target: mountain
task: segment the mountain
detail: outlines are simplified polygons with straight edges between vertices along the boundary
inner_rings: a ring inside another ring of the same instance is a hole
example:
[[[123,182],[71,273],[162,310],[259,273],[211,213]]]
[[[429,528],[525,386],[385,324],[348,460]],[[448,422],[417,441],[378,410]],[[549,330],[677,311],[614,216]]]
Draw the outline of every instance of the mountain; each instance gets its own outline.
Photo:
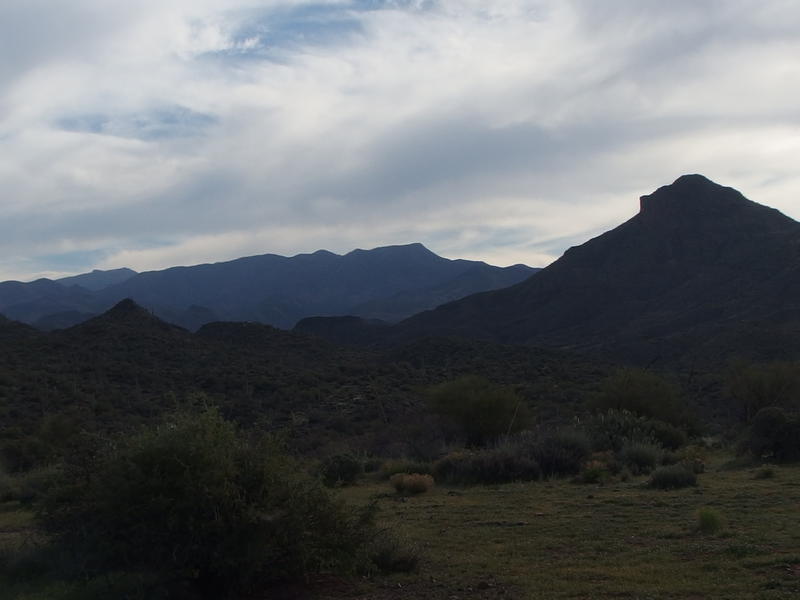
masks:
[[[137,274],[134,270],[127,268],[109,270],[93,270],[92,272],[69,277],[62,278],[55,280],[59,283],[66,286],[76,285],[91,291],[97,291],[112,285],[124,282]]]
[[[103,312],[124,298],[131,298],[167,321],[195,330],[205,323],[216,321],[253,321],[289,329],[300,319],[311,316],[353,315],[370,319],[377,318],[395,322],[416,313],[475,292],[503,287],[517,283],[537,271],[523,265],[501,268],[474,261],[446,259],[435,254],[419,243],[354,251],[342,256],[324,250],[290,257],[269,254],[242,258],[225,262],[139,273],[125,269],[85,274],[59,281],[41,280],[28,284],[10,282],[0,283],[0,314],[47,329],[73,325],[90,315]]]
[[[456,335],[470,338],[604,353],[643,364],[655,361],[711,361],[734,355],[755,358],[783,358],[800,354],[800,224],[776,210],[748,200],[736,190],[716,184],[700,175],[686,175],[640,199],[640,212],[620,226],[568,251],[559,259],[533,277],[506,289],[476,294],[414,316],[389,329],[384,337],[396,341],[431,335]]]
[[[28,283],[13,281],[0,282],[0,313],[11,319],[31,324],[44,316],[49,315],[74,311],[92,314],[97,313],[96,298],[92,292],[81,287],[75,286],[66,287],[54,281],[44,278]]]

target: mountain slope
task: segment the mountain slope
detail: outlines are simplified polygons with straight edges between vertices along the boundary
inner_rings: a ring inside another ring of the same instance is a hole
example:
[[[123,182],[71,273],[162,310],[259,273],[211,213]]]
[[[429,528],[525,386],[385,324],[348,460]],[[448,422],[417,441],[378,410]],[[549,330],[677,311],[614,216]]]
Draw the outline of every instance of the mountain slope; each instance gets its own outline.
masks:
[[[530,279],[507,289],[477,294],[412,317],[395,327],[392,336],[401,339],[433,334],[453,334],[497,341],[604,351],[639,360],[672,359],[703,346],[709,352],[723,336],[729,341],[714,351],[746,352],[744,332],[759,324],[800,350],[793,338],[800,307],[800,224],[774,209],[751,202],[734,189],[720,186],[699,175],[687,175],[641,199],[640,213],[618,227],[568,251],[562,257]]]
[[[125,268],[106,270],[105,271],[96,269],[91,272],[69,277],[61,278],[55,281],[61,284],[67,286],[77,285],[91,291],[97,291],[112,285],[124,282],[137,274],[134,270]]]

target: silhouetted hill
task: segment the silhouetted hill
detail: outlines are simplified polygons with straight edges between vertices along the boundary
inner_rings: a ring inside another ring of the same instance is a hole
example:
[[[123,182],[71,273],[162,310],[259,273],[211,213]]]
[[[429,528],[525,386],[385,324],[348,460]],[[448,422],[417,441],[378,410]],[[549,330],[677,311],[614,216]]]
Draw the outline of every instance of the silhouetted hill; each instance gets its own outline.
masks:
[[[166,332],[184,332],[183,328],[168,323],[158,318],[152,313],[139,305],[131,299],[127,298],[119,302],[104,314],[92,318],[70,329],[74,333],[79,332],[88,334],[131,333],[142,335],[151,331]]]
[[[800,354],[800,224],[776,210],[754,203],[732,188],[723,187],[699,175],[687,175],[641,199],[640,213],[618,227],[568,251],[561,258],[528,280],[506,289],[473,295],[412,317],[391,329],[390,335],[395,341],[430,335],[455,335],[479,339],[599,352],[644,363],[656,360],[706,361],[734,355],[775,358]]]
[[[216,321],[252,321],[288,328],[308,316],[353,314],[367,318],[382,318],[395,321],[478,290],[496,289],[519,282],[537,270],[521,265],[502,269],[474,261],[444,259],[418,244],[364,250],[355,250],[343,256],[322,250],[290,257],[268,254],[219,263],[174,268],[136,274],[126,269],[104,272],[95,272],[58,281],[42,280],[28,284],[10,282],[0,283],[0,309],[15,319],[53,329],[72,324],[79,314],[99,314],[124,298],[131,298],[163,319],[193,330],[205,323]]]

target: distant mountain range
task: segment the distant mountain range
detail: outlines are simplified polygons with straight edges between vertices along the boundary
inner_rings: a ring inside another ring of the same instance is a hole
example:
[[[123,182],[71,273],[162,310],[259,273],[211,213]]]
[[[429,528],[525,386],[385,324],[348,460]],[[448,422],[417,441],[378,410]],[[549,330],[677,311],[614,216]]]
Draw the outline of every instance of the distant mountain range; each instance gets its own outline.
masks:
[[[527,278],[539,270],[523,265],[502,268],[475,261],[446,259],[435,254],[419,243],[354,251],[342,256],[324,250],[290,257],[268,254],[243,258],[225,262],[139,273],[129,269],[93,272],[57,280],[42,279],[29,283],[10,281],[0,283],[0,312],[8,318],[49,330],[69,327],[107,310],[121,300],[131,298],[166,321],[194,330],[212,321],[252,321],[289,329],[300,319],[311,316],[352,315],[364,318],[395,322],[416,313],[477,292],[507,287]]]
[[[679,362],[689,367],[697,362],[722,361],[734,356],[758,359],[800,357],[800,224],[776,210],[748,200],[736,190],[716,184],[700,175],[686,175],[640,199],[640,213],[621,225],[573,249],[532,278],[505,289],[480,293],[420,313],[392,327],[377,327],[368,323],[315,318],[299,322],[298,331],[318,334],[340,342],[399,342],[426,336],[456,335],[468,338],[593,352],[640,363]]]

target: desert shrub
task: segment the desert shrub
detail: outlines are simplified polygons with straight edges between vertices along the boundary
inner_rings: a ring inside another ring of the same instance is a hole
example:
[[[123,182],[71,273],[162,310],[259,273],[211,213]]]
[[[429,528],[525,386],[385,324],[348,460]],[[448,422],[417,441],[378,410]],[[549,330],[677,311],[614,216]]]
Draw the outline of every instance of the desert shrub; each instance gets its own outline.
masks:
[[[685,445],[687,441],[687,437],[684,431],[668,423],[655,419],[640,416],[628,410],[609,409],[604,412],[598,414],[587,420],[584,426],[594,449],[599,451],[612,450],[618,453],[626,444],[657,444],[669,450],[675,450]]]
[[[626,410],[609,409],[594,416],[586,421],[584,426],[593,448],[598,451],[620,451],[624,445],[631,443],[651,443],[655,441],[648,425],[649,420]]]
[[[722,517],[716,510],[709,508],[701,508],[697,514],[697,528],[701,533],[713,535],[718,533],[722,530],[724,526]]]
[[[676,464],[681,462],[681,457],[677,452],[665,451],[662,455],[661,460],[661,464],[667,466]]]
[[[702,446],[696,445],[689,445],[677,451],[675,455],[678,459],[678,463],[694,473],[699,474],[705,472],[706,451]]]
[[[585,464],[583,469],[576,479],[576,483],[591,484],[602,484],[609,480],[611,474],[604,462],[595,460],[590,460]]]
[[[388,460],[382,464],[379,470],[379,476],[383,479],[388,479],[393,475],[399,473],[414,473],[431,474],[432,470],[432,465],[428,463],[404,459]]]
[[[368,552],[372,564],[380,571],[386,573],[409,573],[417,570],[420,560],[419,547],[409,541],[394,534],[389,533],[375,538],[369,545]]]
[[[535,460],[524,452],[524,449],[517,446],[505,445],[479,451],[450,453],[434,464],[433,472],[437,481],[460,485],[508,483],[506,482],[538,480],[541,476],[541,470]]]
[[[778,407],[767,407],[761,409],[754,417],[752,421],[749,440],[750,450],[757,459],[767,457],[779,462],[793,461],[800,459],[800,417],[788,414]]]
[[[621,452],[621,461],[630,469],[633,474],[647,474],[651,472],[659,462],[662,454],[661,449],[657,446],[650,444],[633,443],[625,446]]]
[[[576,430],[564,429],[533,442],[530,447],[530,453],[541,469],[542,475],[546,477],[553,477],[574,475],[580,472],[584,462],[590,453],[590,445],[589,440],[585,433]]]
[[[695,473],[688,469],[682,464],[660,467],[651,474],[649,485],[654,488],[667,490],[684,488],[686,487],[695,486],[697,482]]]
[[[762,465],[756,472],[754,476],[755,479],[771,479],[775,477],[776,473],[776,468],[772,465],[766,464],[768,465]]]
[[[201,595],[217,598],[252,590],[274,580],[300,578],[321,570],[350,571],[359,566],[372,531],[367,513],[353,511],[334,501],[316,480],[304,474],[271,438],[256,443],[246,440],[213,410],[198,415],[174,414],[161,425],[111,443],[80,478],[66,472],[63,483],[50,494],[40,513],[48,533],[79,560],[83,574],[94,575],[121,570],[155,575],[158,581],[188,586]]]
[[[671,424],[655,419],[650,419],[647,425],[653,439],[661,446],[669,450],[676,450],[686,445],[687,441],[687,436],[685,432]]]
[[[434,487],[434,479],[430,474],[408,473],[396,473],[390,477],[389,483],[398,493],[416,495],[428,491]]]
[[[686,411],[679,399],[677,388],[667,380],[652,372],[635,368],[623,368],[601,382],[601,393],[594,403],[597,408],[604,410],[628,411],[640,416],[657,419],[676,426],[686,420]]]
[[[348,453],[330,456],[323,460],[320,466],[320,474],[325,485],[329,487],[352,485],[363,471],[361,461],[356,457]]]
[[[452,421],[462,431],[468,446],[481,446],[496,440],[502,435],[516,432],[525,428],[529,420],[527,409],[521,397],[511,388],[495,384],[481,377],[473,376],[466,376],[434,386],[428,391],[430,411]]]

